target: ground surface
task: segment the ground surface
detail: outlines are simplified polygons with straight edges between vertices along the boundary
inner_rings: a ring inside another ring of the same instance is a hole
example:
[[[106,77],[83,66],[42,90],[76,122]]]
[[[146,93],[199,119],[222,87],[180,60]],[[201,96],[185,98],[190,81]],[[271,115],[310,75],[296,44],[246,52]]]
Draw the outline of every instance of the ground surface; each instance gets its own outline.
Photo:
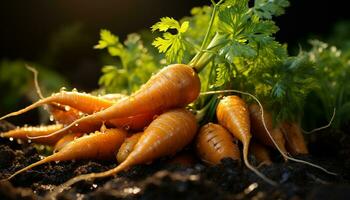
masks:
[[[258,169],[265,174],[280,183],[278,187],[272,187],[264,182],[251,172],[231,159],[222,159],[222,164],[212,167],[208,167],[197,161],[187,165],[171,162],[165,159],[157,161],[149,165],[139,165],[114,177],[97,180],[93,182],[81,182],[76,184],[69,190],[62,192],[57,199],[197,199],[313,199],[317,200],[328,199],[350,199],[350,138],[345,134],[330,133],[326,131],[310,138],[309,148],[312,156],[304,156],[299,158],[317,163],[339,174],[338,176],[331,176],[319,170],[298,163],[290,162],[284,163],[278,155],[274,156],[274,164],[268,167],[264,166]],[[0,199],[45,199],[46,193],[57,185],[66,181],[70,178],[83,173],[98,172],[106,170],[116,166],[115,161],[68,161],[56,163],[51,163],[40,166],[19,175],[9,182],[0,182]],[[6,177],[15,171],[42,158],[35,147],[29,144],[18,144],[18,142],[0,138],[0,178]],[[6,130],[7,126],[0,124],[1,131]]]

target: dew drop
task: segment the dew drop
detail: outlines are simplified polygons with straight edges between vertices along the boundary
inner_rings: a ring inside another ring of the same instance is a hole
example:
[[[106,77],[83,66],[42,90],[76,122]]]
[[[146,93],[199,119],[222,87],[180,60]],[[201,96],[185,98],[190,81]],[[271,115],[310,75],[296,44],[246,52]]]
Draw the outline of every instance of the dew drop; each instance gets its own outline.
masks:
[[[17,143],[20,144],[24,143],[21,141],[23,140],[17,139]]]
[[[30,143],[33,142],[29,139],[27,140],[29,144]]]
[[[41,160],[45,158],[45,156],[39,155],[39,157]]]
[[[66,91],[66,87],[61,87],[60,90],[60,92],[65,92]]]
[[[130,130],[130,126],[129,125],[125,125],[124,128],[126,131]]]
[[[93,184],[92,186],[93,188],[97,188],[99,186],[97,184]]]
[[[74,89],[73,87],[72,92],[78,92],[78,91],[75,87]]]
[[[75,125],[76,127],[80,125],[78,124],[77,122]]]
[[[10,136],[9,140],[12,141],[15,139],[11,137]]]
[[[50,115],[49,119],[50,121],[54,121],[54,116],[52,115]]]
[[[71,107],[67,105],[64,107],[65,111],[69,111],[71,108]]]
[[[60,163],[60,161],[55,161],[56,164]]]

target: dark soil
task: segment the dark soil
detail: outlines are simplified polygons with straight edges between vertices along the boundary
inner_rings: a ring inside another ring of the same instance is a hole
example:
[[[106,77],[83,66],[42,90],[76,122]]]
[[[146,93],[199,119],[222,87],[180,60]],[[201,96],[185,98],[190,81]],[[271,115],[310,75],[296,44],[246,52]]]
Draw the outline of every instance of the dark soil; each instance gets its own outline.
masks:
[[[63,192],[56,198],[61,200],[80,199],[143,199],[241,199],[312,199],[316,200],[329,199],[350,199],[350,137],[346,134],[322,132],[309,138],[309,146],[311,154],[300,158],[319,164],[324,167],[339,174],[338,176],[329,175],[317,169],[301,164],[293,162],[283,162],[278,154],[274,155],[274,164],[270,166],[263,166],[258,169],[272,179],[279,182],[279,187],[273,187],[264,182],[253,173],[231,159],[223,159],[221,165],[209,167],[197,161],[192,164],[181,164],[174,162],[169,162],[170,159],[159,160],[149,165],[138,165],[113,177],[87,182],[80,182],[76,184],[69,190]],[[42,165],[18,175],[10,181],[0,182],[0,199],[46,199],[48,191],[71,178],[80,174],[104,171],[116,166],[115,161],[104,161],[90,160],[88,161],[69,161]],[[31,144],[20,144],[16,141],[0,138],[0,178],[5,178],[17,170],[41,159],[37,149]],[[0,132],[10,128],[0,123]]]

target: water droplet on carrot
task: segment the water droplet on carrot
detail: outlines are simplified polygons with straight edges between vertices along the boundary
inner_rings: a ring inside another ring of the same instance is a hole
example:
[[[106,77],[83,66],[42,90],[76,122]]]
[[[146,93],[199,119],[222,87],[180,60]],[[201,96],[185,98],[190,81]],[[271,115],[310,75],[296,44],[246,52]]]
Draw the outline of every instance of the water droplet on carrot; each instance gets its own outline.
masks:
[[[50,115],[49,119],[50,121],[54,121],[54,116],[52,115]]]
[[[78,91],[75,87],[74,89],[73,87],[72,92],[78,92]]]
[[[60,90],[60,92],[65,92],[66,91],[66,87],[61,87]]]
[[[78,124],[77,122],[75,125],[76,127],[80,125]]]
[[[71,108],[71,107],[67,105],[64,107],[65,111],[69,111]]]

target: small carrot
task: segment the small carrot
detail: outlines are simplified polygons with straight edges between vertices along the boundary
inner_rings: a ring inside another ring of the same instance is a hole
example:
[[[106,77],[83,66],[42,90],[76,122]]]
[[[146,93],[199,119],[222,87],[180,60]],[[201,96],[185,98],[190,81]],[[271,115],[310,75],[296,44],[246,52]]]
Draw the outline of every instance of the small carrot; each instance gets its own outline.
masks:
[[[281,128],[282,131],[285,137],[288,151],[293,155],[304,154],[308,154],[308,150],[300,125],[296,122],[283,122]]]
[[[264,180],[272,185],[276,185],[276,183],[269,179],[250,164],[248,160],[248,154],[249,146],[251,138],[249,113],[248,108],[246,104],[242,99],[237,96],[231,95],[233,96],[227,96],[220,100],[216,110],[217,118],[219,123],[226,128],[237,138],[243,143],[243,159],[246,166]]]
[[[52,151],[56,152],[60,150],[69,143],[73,141],[73,140],[78,138],[82,136],[84,134],[82,133],[71,133],[69,134],[68,134],[64,136],[54,145],[54,150]]]
[[[197,136],[196,143],[196,149],[199,156],[201,160],[209,164],[215,165],[220,163],[223,158],[227,157],[231,158],[235,160],[240,160],[240,152],[238,147],[236,143],[234,143],[234,139],[230,133],[224,128],[220,125],[211,123],[208,123],[201,128]]]
[[[172,108],[183,107],[195,100],[198,96],[200,91],[200,81],[198,76],[192,67],[182,64],[173,64],[175,65],[170,65],[164,68],[154,76],[136,92],[130,96],[122,99],[109,108],[88,116],[82,118],[76,121],[54,134],[58,134],[59,132],[68,130],[77,124],[92,123],[101,123],[101,121],[107,121],[113,119],[123,119],[129,117],[141,115],[147,115],[154,116]],[[118,127],[125,125],[121,124]]]
[[[15,112],[10,113],[0,118],[0,120],[13,116],[16,116],[22,114],[35,108],[43,105],[48,104],[55,103],[59,105],[63,105],[67,106],[67,109],[71,107],[76,109],[85,113],[91,114],[99,111],[109,107],[115,102],[107,100],[95,96],[83,93],[62,91],[60,92],[52,95],[46,98],[40,100],[25,108]]]
[[[174,154],[191,142],[195,135],[197,130],[197,123],[194,115],[185,109],[174,109],[176,110],[171,110],[162,114],[158,117],[147,127],[132,151],[127,158],[117,167],[105,172],[80,175],[71,179],[57,188],[49,195],[54,196],[73,184],[80,181],[85,180],[110,176],[115,174],[137,164],[147,163],[164,156],[169,156]]]
[[[8,180],[21,173],[39,165],[54,161],[62,161],[80,159],[109,159],[113,158],[114,153],[120,146],[126,137],[126,132],[120,129],[107,129],[105,133],[100,132],[96,132],[92,134],[79,138],[71,142],[66,145],[59,151],[45,158],[22,169],[16,172],[5,180]]]
[[[83,114],[83,113],[76,109],[69,107],[64,106],[66,105],[49,104],[51,105],[48,105],[48,109],[51,115],[50,118],[51,121],[54,120],[58,123],[63,124],[69,124],[80,118]]]
[[[257,142],[252,142],[250,147],[250,151],[251,153],[255,158],[258,161],[259,165],[259,166],[264,165],[271,165],[272,163],[268,150],[265,146]]]
[[[122,163],[129,155],[133,150],[135,146],[139,140],[143,133],[144,132],[140,132],[135,134],[134,134],[126,139],[121,146],[118,151],[117,155],[117,159],[118,163]]]
[[[259,140],[261,142],[266,145],[268,145],[275,148],[276,147],[274,143],[271,139],[269,135],[270,133],[274,141],[275,141],[279,148],[284,154],[288,154],[285,146],[285,139],[280,129],[280,126],[273,127],[272,119],[272,115],[264,109],[264,116],[265,124],[269,132],[268,133],[265,129],[262,119],[262,113],[260,107],[256,104],[251,104],[249,107],[250,116],[252,128],[252,132],[254,136],[256,136]],[[284,159],[287,160],[286,156]]]
[[[19,139],[24,141],[28,141],[28,136],[34,136],[32,137],[41,136],[45,136],[50,134],[63,128],[63,124],[53,124],[55,125],[41,126],[35,126],[37,127],[28,126],[16,128],[7,132],[1,133],[1,137],[11,138],[15,139]],[[32,142],[40,144],[51,145],[55,144],[60,138],[60,135],[54,135],[56,136],[41,138],[31,140]]]

